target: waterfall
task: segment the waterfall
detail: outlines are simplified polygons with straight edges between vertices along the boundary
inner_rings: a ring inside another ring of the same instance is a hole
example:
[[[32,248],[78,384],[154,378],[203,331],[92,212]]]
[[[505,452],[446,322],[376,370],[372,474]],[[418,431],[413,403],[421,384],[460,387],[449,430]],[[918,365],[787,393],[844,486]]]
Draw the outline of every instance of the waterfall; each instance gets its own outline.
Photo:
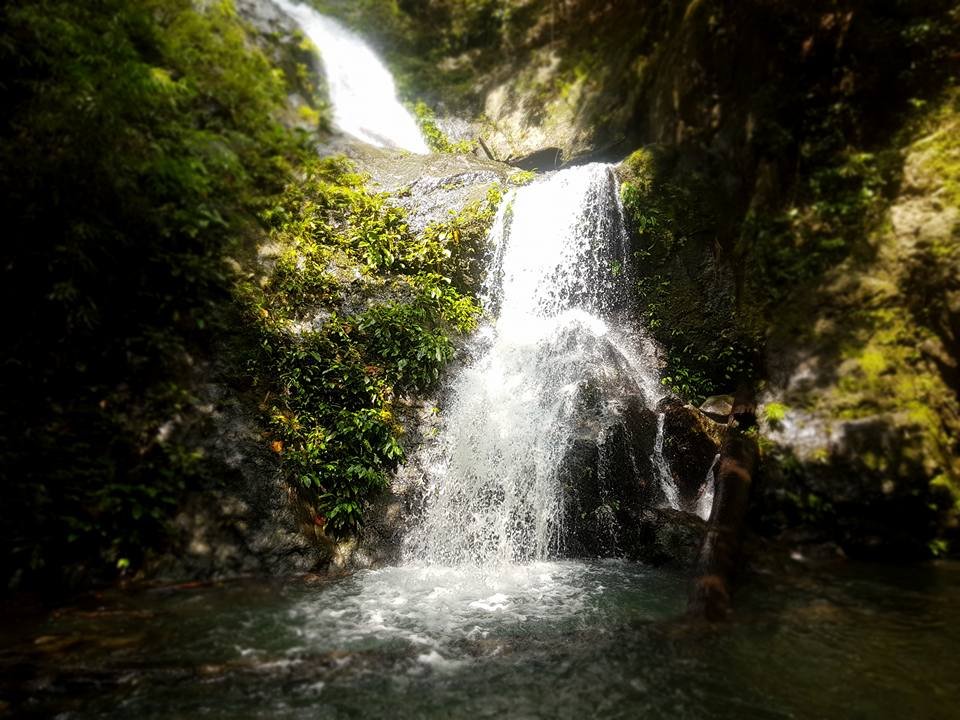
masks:
[[[427,154],[429,150],[413,117],[397,99],[395,84],[389,71],[363,39],[332,18],[320,14],[309,5],[288,0],[273,0],[277,5],[297,23],[319,52],[324,69],[334,116],[334,124],[339,130],[374,146],[399,148],[420,154]]]
[[[615,175],[610,165],[594,164],[564,170],[512,193],[505,199],[490,234],[494,248],[483,299],[492,320],[478,333],[473,361],[454,379],[439,448],[427,473],[424,505],[419,525],[410,532],[405,550],[409,561],[442,565],[473,564],[481,565],[542,560],[554,554],[562,540],[563,499],[557,470],[574,428],[577,409],[586,393],[601,394],[609,403],[625,392],[643,396],[651,406],[662,394],[654,362],[632,350],[638,343],[619,318],[630,276],[628,247]]]

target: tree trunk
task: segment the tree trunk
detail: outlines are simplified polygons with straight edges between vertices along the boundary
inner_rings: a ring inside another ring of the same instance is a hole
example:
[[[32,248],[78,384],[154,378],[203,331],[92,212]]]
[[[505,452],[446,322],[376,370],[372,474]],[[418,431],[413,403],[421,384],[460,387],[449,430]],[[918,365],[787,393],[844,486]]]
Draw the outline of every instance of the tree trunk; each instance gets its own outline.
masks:
[[[736,394],[732,412],[724,435],[713,503],[707,532],[701,549],[695,578],[688,603],[688,613],[714,621],[726,618],[730,608],[731,581],[739,558],[742,526],[748,507],[751,483],[759,458],[759,451],[755,435],[749,431],[755,426],[756,419],[755,402],[750,388],[741,388]]]

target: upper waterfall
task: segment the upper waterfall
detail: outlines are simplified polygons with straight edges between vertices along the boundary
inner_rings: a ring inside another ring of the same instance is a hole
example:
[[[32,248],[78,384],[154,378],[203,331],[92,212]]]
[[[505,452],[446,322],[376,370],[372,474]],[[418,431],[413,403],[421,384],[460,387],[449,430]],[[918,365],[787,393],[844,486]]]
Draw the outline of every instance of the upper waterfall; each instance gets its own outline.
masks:
[[[635,343],[619,325],[617,309],[629,272],[629,259],[616,178],[610,165],[594,164],[565,170],[520,189],[505,198],[490,235],[495,247],[485,291],[485,304],[495,319],[480,331],[474,361],[454,379],[443,435],[429,466],[424,507],[420,523],[407,540],[407,556],[412,560],[441,564],[481,564],[541,560],[557,553],[563,543],[564,499],[559,473],[586,396],[601,396],[613,404],[622,395],[642,396],[651,405],[661,394],[655,363],[634,353]]]
[[[336,127],[343,132],[377,147],[393,147],[420,154],[428,154],[429,150],[413,116],[398,100],[393,76],[363,39],[334,19],[320,14],[308,4],[291,2],[291,0],[274,0],[278,7],[295,20],[319,52],[324,68]]]

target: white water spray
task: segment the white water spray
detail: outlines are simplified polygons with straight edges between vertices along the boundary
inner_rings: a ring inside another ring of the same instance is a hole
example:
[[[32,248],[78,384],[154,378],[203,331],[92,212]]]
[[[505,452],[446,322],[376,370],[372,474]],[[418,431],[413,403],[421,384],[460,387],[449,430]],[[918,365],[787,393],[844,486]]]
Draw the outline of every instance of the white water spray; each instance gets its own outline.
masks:
[[[716,471],[722,455],[718,453],[714,458],[711,464],[704,482],[700,489],[697,499],[694,512],[705,521],[709,520],[712,513],[712,509],[715,492],[716,478]]]
[[[659,412],[657,420],[657,432],[651,459],[652,464],[657,474],[660,486],[664,494],[665,506],[674,509],[681,509],[680,492],[673,477],[671,470],[663,452],[665,436],[665,413]]]
[[[599,394],[609,401],[625,394],[642,394],[650,405],[658,399],[659,384],[654,362],[631,351],[634,341],[617,327],[615,310],[628,276],[628,251],[616,179],[609,165],[594,164],[565,170],[513,193],[505,199],[490,235],[496,246],[485,292],[485,304],[497,319],[481,331],[476,360],[456,377],[439,456],[429,472],[421,524],[408,538],[407,555],[411,561],[445,565],[497,565],[546,559],[558,549],[563,524],[563,495],[557,473],[585,393]]]
[[[363,39],[332,18],[320,14],[309,5],[288,0],[273,0],[277,5],[296,22],[320,53],[330,94],[335,126],[343,132],[377,147],[393,147],[420,154],[427,154],[429,150],[413,117],[398,101],[394,82],[391,74]]]

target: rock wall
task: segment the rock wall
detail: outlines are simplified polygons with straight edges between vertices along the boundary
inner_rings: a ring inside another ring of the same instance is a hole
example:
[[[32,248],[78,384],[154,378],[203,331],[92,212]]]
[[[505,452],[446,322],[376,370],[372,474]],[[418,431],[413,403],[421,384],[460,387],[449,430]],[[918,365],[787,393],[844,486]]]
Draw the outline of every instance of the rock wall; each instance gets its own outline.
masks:
[[[802,545],[834,543],[848,553],[917,556],[944,549],[956,526],[958,462],[958,232],[956,99],[945,89],[956,58],[943,52],[956,11],[947,1],[871,8],[857,2],[797,4],[772,0],[638,3],[516,2],[487,58],[450,53],[450,67],[473,70],[473,92],[481,117],[472,125],[498,157],[545,167],[579,157],[623,157],[640,145],[654,158],[646,183],[650,206],[669,223],[671,241],[645,275],[670,281],[657,287],[667,327],[682,330],[682,343],[714,358],[745,338],[762,338],[762,352],[748,360],[766,384],[763,426],[765,461],[752,518],[755,529]],[[250,442],[248,456],[220,448],[222,460],[243,478],[232,491],[178,517],[185,564],[198,571],[364,567],[394,561],[403,526],[416,507],[416,467],[408,467],[380,502],[363,537],[338,547],[319,536],[301,506],[286,504],[272,458],[254,440],[256,421],[236,414],[227,423]],[[820,170],[857,151],[895,156],[881,195],[857,229],[844,228],[846,246],[781,292],[770,294],[769,250],[819,231],[807,187]],[[678,547],[693,548],[702,530],[693,519],[650,510],[642,489],[577,482],[571,550],[583,554],[622,552],[647,559],[678,557]],[[328,150],[350,154],[382,189],[396,193],[418,229],[471,201],[491,182],[508,183],[511,171],[502,164],[452,156],[417,159],[372,151],[330,137]],[[678,413],[667,448],[680,485],[704,472],[716,448],[708,433],[693,433]],[[432,398],[409,401],[410,445],[429,427]],[[247,12],[271,36],[290,33],[263,3],[248,2]],[[599,467],[601,431],[584,444],[581,470]],[[730,365],[716,362],[704,371],[713,391],[731,391],[718,373]],[[681,371],[694,362],[663,336]],[[635,231],[636,250],[650,249]],[[635,170],[626,169],[624,180],[637,181]]]
[[[773,445],[771,471],[762,501],[774,512],[826,528],[825,536],[851,553],[888,556],[892,554],[922,555],[931,550],[945,552],[947,540],[957,535],[956,492],[960,475],[960,409],[956,371],[960,354],[957,332],[960,309],[957,279],[960,267],[960,203],[954,189],[960,177],[957,104],[955,92],[903,142],[903,179],[875,227],[864,239],[862,251],[831,270],[813,292],[799,294],[772,333],[768,347],[770,385],[765,399],[778,410],[766,423],[766,433]]]
[[[502,155],[520,156],[546,147],[563,157],[622,156],[645,145],[644,171],[625,163],[623,179],[643,187],[634,235],[643,258],[640,290],[650,323],[665,329],[657,336],[668,349],[667,377],[678,392],[693,397],[732,390],[737,375],[749,374],[766,387],[763,429],[767,473],[760,485],[754,526],[772,535],[803,525],[808,537],[836,543],[851,554],[913,557],[945,552],[956,535],[960,490],[958,388],[960,353],[957,291],[958,199],[956,54],[960,9],[956,2],[735,2],[588,3],[571,0],[555,3],[517,2],[501,31],[500,60],[488,61],[476,78],[490,144]]]

